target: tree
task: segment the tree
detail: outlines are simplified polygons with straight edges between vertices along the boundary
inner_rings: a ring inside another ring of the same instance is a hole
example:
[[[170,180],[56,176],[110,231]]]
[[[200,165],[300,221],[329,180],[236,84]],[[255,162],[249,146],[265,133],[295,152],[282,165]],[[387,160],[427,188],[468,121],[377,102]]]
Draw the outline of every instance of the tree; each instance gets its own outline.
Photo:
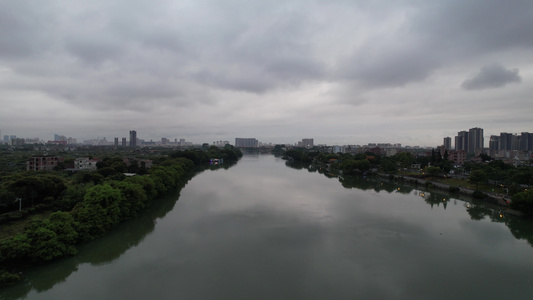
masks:
[[[73,215],[75,219],[79,224],[81,239],[86,240],[93,239],[102,235],[111,229],[115,225],[121,221],[121,213],[120,209],[121,203],[124,199],[120,190],[112,187],[108,184],[103,184],[94,186],[88,189],[85,195],[84,200],[76,205],[73,210]]]
[[[127,168],[127,172],[132,173],[138,173],[139,171],[139,163],[138,161],[134,159],[130,159],[130,164]]]
[[[514,209],[521,211],[525,215],[530,217],[533,216],[533,189],[529,189],[526,191],[520,192],[515,194],[512,198],[512,200],[510,206],[513,210]]]
[[[119,173],[117,170],[112,167],[101,167],[103,168],[98,168],[97,172],[104,177],[108,177],[113,175]]]
[[[344,174],[348,175],[355,174],[359,172],[364,172],[369,170],[371,166],[370,167],[370,163],[368,160],[364,159],[365,160],[350,160],[346,161],[341,164],[341,168]]]
[[[144,191],[149,200],[153,199],[157,196],[157,192],[156,187],[154,180],[150,177],[146,176],[135,176],[131,177],[127,177],[124,181],[125,182],[130,182],[134,184],[139,185]]]
[[[31,241],[26,234],[19,233],[19,234],[0,240],[0,261],[9,260],[16,261],[24,258],[31,253]]]
[[[136,184],[132,182],[118,181],[114,181],[110,183],[114,188],[120,189],[125,200],[120,202],[121,219],[127,219],[136,216],[138,212],[146,206],[148,199],[146,192],[140,184]]]
[[[428,167],[426,168],[426,172],[431,176],[439,176],[442,172],[442,171],[439,167],[435,167],[431,166],[433,167]]]
[[[22,176],[18,175],[9,181],[6,188],[18,197],[25,199],[31,199],[33,204],[34,200],[37,204],[47,197],[57,198],[67,187],[61,178],[53,174],[39,173],[37,174],[33,174],[29,176]]]
[[[478,156],[484,161],[490,161],[493,159],[490,156],[484,153],[482,153]]]
[[[56,212],[50,215],[49,219],[42,221],[33,222],[26,228],[25,233],[31,242],[30,242],[32,249],[29,254],[32,259],[38,262],[49,261],[58,258],[77,253],[77,250],[74,245],[78,239],[77,224],[70,213],[64,212]]]
[[[470,183],[475,184],[476,184],[476,190],[478,189],[479,183],[484,183],[488,181],[488,175],[484,170],[476,169],[478,170],[473,170],[470,174],[469,179],[468,179]]]
[[[422,169],[428,166],[430,162],[430,157],[426,156],[419,156],[416,158],[416,162],[420,164],[420,166]]]
[[[381,159],[381,163],[380,165],[382,170],[387,173],[396,173],[397,171],[397,167],[395,162],[393,158],[389,157],[384,157]]]
[[[442,160],[439,164],[439,166],[442,170],[443,172],[448,173],[454,168],[454,166],[452,162],[448,160]]]
[[[75,178],[76,182],[81,183],[90,183],[97,184],[104,180],[104,176],[96,172],[83,172],[81,173],[76,175]]]
[[[394,157],[395,161],[399,163],[402,168],[408,168],[414,163],[415,159],[409,152],[403,152],[396,154]]]
[[[521,168],[514,169],[512,173],[513,173],[512,176],[513,182],[520,184],[532,185],[533,183],[533,168],[527,167],[519,167]]]

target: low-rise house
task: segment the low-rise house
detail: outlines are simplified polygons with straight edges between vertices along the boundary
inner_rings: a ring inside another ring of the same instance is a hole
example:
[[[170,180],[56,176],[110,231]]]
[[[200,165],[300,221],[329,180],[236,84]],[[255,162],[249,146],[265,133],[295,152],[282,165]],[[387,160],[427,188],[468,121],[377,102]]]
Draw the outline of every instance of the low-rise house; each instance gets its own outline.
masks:
[[[82,158],[77,158],[74,163],[75,165],[75,169],[80,170],[96,170],[97,168],[96,163],[100,160],[95,159],[91,159],[88,157],[80,157]]]
[[[466,158],[467,155],[465,150],[459,150],[453,151],[453,150],[448,152],[448,160],[454,163],[454,165],[458,165],[461,166],[465,164]]]
[[[48,156],[33,156],[30,160],[26,162],[27,168],[27,170],[33,170],[38,171],[42,170],[47,171],[52,171],[59,163],[64,161],[64,159],[60,157],[54,156],[50,156],[46,155]]]

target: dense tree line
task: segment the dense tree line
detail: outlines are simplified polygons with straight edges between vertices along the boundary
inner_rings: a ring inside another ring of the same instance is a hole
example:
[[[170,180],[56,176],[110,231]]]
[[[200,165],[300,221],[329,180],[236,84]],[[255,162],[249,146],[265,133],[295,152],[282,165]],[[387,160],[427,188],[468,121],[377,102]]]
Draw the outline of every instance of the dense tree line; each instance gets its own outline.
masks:
[[[69,177],[62,173],[28,172],[5,175],[0,179],[1,192],[0,203],[5,211],[11,208],[13,200],[18,197],[32,198],[32,209],[26,209],[25,213],[34,208],[44,207],[54,211],[48,218],[31,221],[21,233],[0,240],[0,275],[0,280],[6,284],[17,279],[18,275],[7,272],[16,264],[41,263],[77,253],[76,245],[102,236],[122,221],[135,217],[154,200],[174,189],[185,180],[194,166],[209,162],[210,158],[224,158],[229,161],[235,161],[243,155],[238,149],[229,146],[222,149],[213,146],[206,151],[187,150],[174,152],[167,156],[155,159],[153,167],[147,170],[145,175],[126,177],[123,172],[128,170],[121,158],[105,157],[94,172],[80,172]]]
[[[466,163],[464,167],[466,171],[469,171],[471,175],[475,175],[477,182],[491,182],[496,184],[500,184],[511,187],[509,193],[513,194],[519,190],[518,185],[533,185],[533,168],[525,166],[517,167],[499,160],[493,160],[489,162],[481,164],[470,163]]]
[[[401,152],[391,156],[385,156],[368,152],[360,154],[337,154],[321,152],[315,149],[295,148],[284,151],[284,158],[306,163],[320,163],[325,164],[332,160],[337,160],[333,164],[334,167],[345,172],[352,173],[358,171],[366,171],[371,167],[385,173],[394,174],[402,170],[409,170],[413,164],[419,164],[425,175],[432,176],[437,176],[448,173],[454,169],[453,162],[449,161],[447,152],[442,155],[437,151],[432,150],[430,155],[415,156],[409,152]],[[500,184],[508,186],[519,185],[533,185],[533,168],[525,166],[519,167],[515,167],[500,160],[490,160],[486,155],[482,155],[483,163],[479,163],[467,162],[463,167],[464,171],[469,172],[472,176],[472,183],[490,182],[494,184]]]
[[[354,155],[350,154],[334,153],[328,153],[320,151],[316,149],[296,148],[285,150],[283,157],[286,159],[311,164],[311,163],[321,167],[332,169],[341,170],[343,174],[350,175],[360,173],[364,173],[379,165],[380,159],[381,157],[371,153],[363,153]]]
[[[465,209],[473,220],[481,220],[488,217],[492,222],[504,223],[517,239],[524,239],[533,247],[533,227],[531,227],[531,220],[527,218],[507,217],[503,215],[502,211],[480,204],[475,203],[480,200],[473,200],[475,204]],[[344,188],[350,189],[355,188],[363,190],[373,190],[379,192],[411,194],[414,188],[409,185],[405,185],[403,181],[397,182],[384,182],[380,179],[370,177],[356,176],[340,176],[338,180]],[[365,155],[373,167],[381,168],[379,163],[391,158],[393,167],[392,172],[397,171],[399,167],[409,167],[411,163],[421,163],[408,153],[394,156],[390,158],[375,156],[370,152]],[[533,189],[526,190],[515,194],[511,203],[511,208],[523,212],[525,216],[533,217]],[[332,165],[339,167],[344,163],[339,160],[345,161],[356,160],[364,158],[363,154],[353,155],[352,159],[349,154],[333,154],[323,153],[323,155],[313,154],[308,154],[308,156],[321,158],[318,163],[325,163],[331,159],[339,159]],[[424,194],[423,198],[426,203],[432,207],[442,205],[445,210],[450,198],[437,192],[432,192]],[[288,166],[299,170],[306,169],[311,172],[318,172],[322,174],[327,174],[315,167],[309,165],[309,161],[302,163],[291,157],[291,161],[286,163]],[[489,164],[490,166],[499,165],[503,170],[522,169],[524,168],[515,168],[511,165],[502,164],[503,162]],[[427,167],[427,164],[425,170],[433,168],[438,170],[437,174],[444,172],[438,167]],[[297,153],[300,151],[310,151],[302,148],[288,153]],[[485,164],[481,164],[473,169],[482,169]],[[430,163],[432,159],[428,158],[426,162]],[[289,155],[284,157],[289,160]]]
[[[430,177],[441,177],[454,169],[453,163],[449,161],[447,151],[442,156],[439,151],[432,150],[431,155],[415,156],[408,152],[401,152],[391,156],[385,156],[369,152],[360,154],[325,153],[316,149],[295,148],[284,151],[283,157],[288,160],[300,163],[311,164],[322,166],[331,170],[337,170],[346,175],[364,173],[374,168],[384,173],[395,174],[401,171],[409,171],[413,164],[419,164],[422,172],[411,176]],[[481,156],[482,163],[467,162],[463,167],[464,171],[469,173],[468,178],[469,182],[476,185],[476,191],[480,184],[488,183],[506,187],[507,195],[514,196],[512,207],[529,216],[533,216],[533,197],[531,191],[524,191],[524,187],[533,186],[533,168],[525,166],[517,167],[499,160],[492,160],[486,155]],[[475,191],[481,195],[486,196],[483,192]],[[278,148],[278,152],[282,149]]]

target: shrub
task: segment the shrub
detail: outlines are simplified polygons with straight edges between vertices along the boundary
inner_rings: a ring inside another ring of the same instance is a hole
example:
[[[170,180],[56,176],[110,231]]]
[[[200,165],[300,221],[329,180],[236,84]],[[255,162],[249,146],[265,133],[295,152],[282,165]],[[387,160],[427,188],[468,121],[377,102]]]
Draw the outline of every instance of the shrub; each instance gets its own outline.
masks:
[[[477,190],[473,192],[472,196],[477,199],[484,199],[488,197],[488,195],[478,190]]]
[[[6,271],[4,270],[0,270],[0,283],[5,286],[8,285],[12,285],[19,281],[20,281],[20,277],[18,274],[14,274]]]
[[[449,192],[456,193],[460,192],[460,188],[455,186],[450,186],[449,188]]]
[[[521,192],[518,193],[513,196],[512,199],[510,207],[517,210],[521,211],[524,215],[529,216],[533,216],[533,189],[529,189],[529,190]]]

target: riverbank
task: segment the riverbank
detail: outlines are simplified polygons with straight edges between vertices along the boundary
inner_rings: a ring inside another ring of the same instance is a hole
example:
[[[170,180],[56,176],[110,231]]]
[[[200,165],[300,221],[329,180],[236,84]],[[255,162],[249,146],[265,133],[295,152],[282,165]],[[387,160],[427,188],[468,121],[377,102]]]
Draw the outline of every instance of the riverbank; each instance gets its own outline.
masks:
[[[19,271],[21,267],[41,264],[76,254],[80,245],[103,236],[122,222],[136,218],[153,202],[182,186],[191,178],[196,167],[203,165],[210,168],[207,163],[211,157],[224,158],[228,162],[237,161],[243,154],[237,149],[229,148],[219,149],[215,147],[207,152],[197,151],[187,151],[175,152],[167,157],[159,159],[156,165],[152,166],[146,175],[126,176],[110,167],[105,167],[93,173],[86,173],[92,178],[97,175],[98,182],[77,182],[73,180],[64,184],[66,192],[56,198],[51,198],[50,206],[56,208],[52,214],[42,218],[33,218],[25,226],[23,220],[16,220],[22,222],[18,227],[22,231],[0,240],[0,284],[7,285],[20,281]],[[113,170],[105,177],[99,171],[109,169]]]
[[[525,299],[515,294],[522,292],[533,269],[531,239],[532,221],[522,218],[500,217],[499,210],[459,194],[454,199],[434,188],[423,197],[424,186],[391,181],[376,175],[372,178],[364,175],[328,177],[320,173],[286,166],[284,161],[269,155],[245,155],[234,168],[200,172],[179,192],[159,200],[140,216],[119,226],[104,237],[81,247],[78,255],[24,273],[26,279],[17,286],[0,291],[0,299],[180,299],[397,299],[426,299],[438,294],[441,299],[485,298],[510,296],[514,299]],[[447,278],[445,286],[434,278]],[[510,288],[503,291],[497,284]],[[463,201],[470,201],[470,208]],[[465,286],[473,278],[477,279]]]
[[[379,173],[378,171],[377,175],[385,178],[398,180],[403,182],[407,182],[415,184],[415,185],[420,184],[424,185],[428,187],[432,187],[454,193],[458,193],[478,198],[484,201],[489,203],[498,205],[506,208],[505,212],[517,216],[524,216],[521,212],[514,210],[510,209],[509,207],[511,200],[510,198],[500,194],[487,192],[479,192],[482,194],[477,194],[475,189],[468,188],[425,179],[415,177],[393,174]],[[483,195],[483,197],[479,196]]]

